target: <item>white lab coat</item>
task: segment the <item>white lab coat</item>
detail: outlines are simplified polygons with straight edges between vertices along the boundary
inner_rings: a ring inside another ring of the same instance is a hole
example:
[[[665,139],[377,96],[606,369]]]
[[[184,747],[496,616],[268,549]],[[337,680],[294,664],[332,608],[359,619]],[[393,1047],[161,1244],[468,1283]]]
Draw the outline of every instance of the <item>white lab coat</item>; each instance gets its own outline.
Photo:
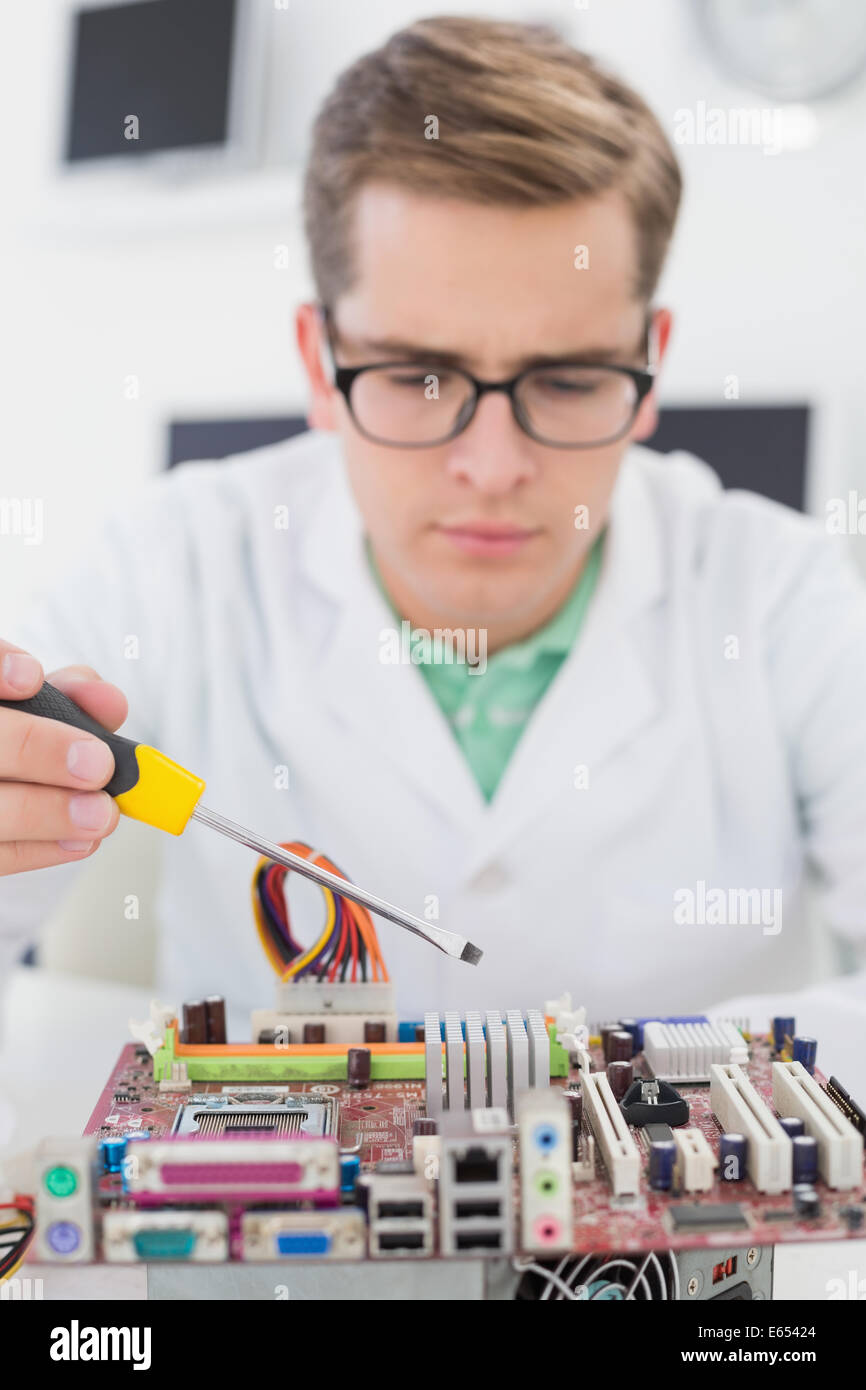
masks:
[[[751,494],[724,492],[709,467],[690,456],[630,448],[615,487],[602,574],[579,640],[534,714],[489,806],[417,668],[381,663],[382,632],[394,621],[364,563],[361,522],[345,482],[336,437],[314,433],[234,460],[186,466],[154,482],[134,512],[116,520],[79,573],[8,636],[52,666],[86,661],[130,694],[128,729],[208,779],[204,803],[276,840],[303,839],[326,851],[352,878],[420,915],[438,910],[440,920],[484,949],[478,969],[451,960],[384,921],[378,931],[403,1018],[420,1018],[425,1008],[533,1007],[568,988],[593,1018],[698,1010],[724,996],[797,989],[839,970],[834,946],[866,938],[866,599],[840,548],[816,523]],[[272,1000],[273,978],[256,938],[249,906],[252,853],[193,823],[177,841],[166,836],[160,900],[159,990],[171,1002],[222,990],[234,1021]],[[36,932],[37,919],[76,866],[0,883],[0,912],[8,955]],[[783,908],[760,920],[715,922],[705,896],[713,890],[759,890]],[[814,863],[826,888],[820,925],[801,911],[805,862]],[[691,891],[697,920],[682,921]]]

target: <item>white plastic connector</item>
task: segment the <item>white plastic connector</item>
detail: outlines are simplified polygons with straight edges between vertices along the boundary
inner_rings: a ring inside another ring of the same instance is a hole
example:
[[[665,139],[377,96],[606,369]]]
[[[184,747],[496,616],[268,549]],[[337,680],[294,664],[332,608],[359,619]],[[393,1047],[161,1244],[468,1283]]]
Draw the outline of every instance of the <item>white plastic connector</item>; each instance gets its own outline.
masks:
[[[740,1067],[734,1064],[716,1065],[710,1068],[710,1101],[712,1110],[725,1131],[743,1134],[747,1140],[746,1171],[760,1192],[777,1193],[789,1190],[792,1183],[792,1144],[789,1136],[758,1094]]]
[[[675,1128],[673,1134],[677,1149],[677,1165],[679,1172],[681,1186],[685,1192],[707,1192],[713,1187],[715,1162],[712,1150],[703,1132],[699,1128]]]
[[[640,1183],[640,1157],[628,1126],[622,1114],[605,1073],[585,1071],[581,1077],[584,1100],[584,1109],[603,1157],[614,1195],[637,1194]]]
[[[191,1084],[188,1074],[187,1064],[183,1062],[172,1062],[170,1077],[159,1081],[159,1092],[176,1092],[190,1090]]]
[[[863,1180],[864,1139],[800,1062],[774,1062],[772,1070],[774,1106],[781,1115],[797,1117],[803,1121],[806,1133],[816,1139],[818,1147],[818,1163],[820,1175],[832,1189],[843,1190],[859,1186]]]

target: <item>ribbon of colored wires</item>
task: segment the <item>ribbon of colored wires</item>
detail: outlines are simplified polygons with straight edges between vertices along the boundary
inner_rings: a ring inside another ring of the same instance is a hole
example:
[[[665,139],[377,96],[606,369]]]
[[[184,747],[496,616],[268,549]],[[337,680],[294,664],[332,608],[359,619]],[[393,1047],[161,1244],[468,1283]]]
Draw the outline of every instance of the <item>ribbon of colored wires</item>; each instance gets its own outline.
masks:
[[[3,1220],[0,1216],[0,1283],[14,1275],[22,1262],[33,1237],[35,1229],[32,1199],[17,1194],[13,1202],[0,1204],[0,1214],[15,1213],[11,1220]]]
[[[313,946],[306,948],[294,938],[285,889],[288,868],[263,858],[258,861],[252,883],[253,912],[262,945],[274,971],[285,981],[303,978],[323,982],[388,981],[388,973],[383,961],[373,921],[367,909],[325,887],[320,887],[326,906],[326,923]],[[282,847],[345,879],[345,874],[324,855],[299,842],[289,842]]]

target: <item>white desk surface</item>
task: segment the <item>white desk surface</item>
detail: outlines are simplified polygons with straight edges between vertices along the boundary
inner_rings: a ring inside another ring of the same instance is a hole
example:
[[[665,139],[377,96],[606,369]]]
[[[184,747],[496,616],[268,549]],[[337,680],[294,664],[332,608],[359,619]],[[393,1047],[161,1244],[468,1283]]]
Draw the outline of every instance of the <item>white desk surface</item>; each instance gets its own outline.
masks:
[[[21,1155],[47,1134],[81,1134],[122,1045],[129,1037],[127,1019],[148,1017],[151,991],[23,967],[13,974],[4,998],[0,1039],[0,1168],[7,1181],[16,1181],[14,1155]],[[862,1071],[850,1061],[866,1055],[866,1012],[862,1000],[862,982],[852,984],[849,998],[836,987],[818,987],[798,997],[795,1010],[784,997],[734,999],[708,1012],[718,1016],[748,1016],[756,1030],[774,1013],[796,1012],[799,1029],[819,1037],[819,1065],[824,1073],[838,1072],[842,1081]],[[859,1289],[859,1299],[866,1298],[866,1239],[776,1248],[775,1299],[826,1299],[841,1289]],[[40,1266],[27,1262],[21,1275],[42,1279],[44,1299],[146,1298],[146,1271],[141,1267],[72,1267]]]

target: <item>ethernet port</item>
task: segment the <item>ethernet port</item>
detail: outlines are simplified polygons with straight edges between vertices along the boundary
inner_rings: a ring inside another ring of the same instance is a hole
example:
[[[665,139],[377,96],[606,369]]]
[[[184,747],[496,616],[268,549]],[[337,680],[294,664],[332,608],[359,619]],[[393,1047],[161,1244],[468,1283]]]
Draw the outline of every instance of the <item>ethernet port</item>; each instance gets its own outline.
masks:
[[[499,1155],[490,1153],[480,1146],[469,1146],[462,1155],[454,1157],[454,1179],[456,1183],[496,1183],[499,1179]]]

